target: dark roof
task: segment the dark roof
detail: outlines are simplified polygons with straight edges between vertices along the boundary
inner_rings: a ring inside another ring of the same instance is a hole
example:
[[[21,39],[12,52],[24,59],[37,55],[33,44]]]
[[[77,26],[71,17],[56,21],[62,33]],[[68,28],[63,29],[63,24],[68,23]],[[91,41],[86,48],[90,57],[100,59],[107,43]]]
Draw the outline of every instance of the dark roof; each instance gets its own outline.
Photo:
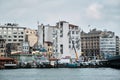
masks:
[[[15,60],[13,58],[5,57],[0,57],[0,60]]]

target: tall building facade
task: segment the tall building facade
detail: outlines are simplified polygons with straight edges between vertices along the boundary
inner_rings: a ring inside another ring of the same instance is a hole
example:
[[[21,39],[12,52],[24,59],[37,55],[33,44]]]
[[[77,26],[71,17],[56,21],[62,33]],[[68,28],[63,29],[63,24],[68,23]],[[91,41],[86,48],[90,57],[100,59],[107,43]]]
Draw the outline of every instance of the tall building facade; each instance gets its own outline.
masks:
[[[59,54],[56,56],[61,55],[61,58],[76,58],[78,55],[78,58],[81,54],[81,45],[80,41],[81,43],[80,36],[80,30],[79,26],[73,25],[74,24],[69,24],[69,23],[65,21],[61,21],[57,23],[56,26],[55,28],[54,26],[53,35],[53,45],[54,53]],[[76,54],[77,52],[77,56]]]
[[[0,25],[0,36],[4,37],[2,38],[6,40],[6,48],[8,45],[8,49],[9,48],[13,51],[11,52],[17,51],[21,51],[22,47],[21,45],[23,41],[24,43],[25,39],[25,30],[26,28],[25,27],[21,27],[17,24],[14,24],[8,23],[4,25]],[[8,52],[10,52],[9,49]]]
[[[39,25],[38,23],[38,45],[41,49],[44,45],[43,46],[44,43],[44,25],[43,24]]]
[[[81,33],[81,47],[82,53],[86,56],[88,56],[88,58],[92,58],[91,59],[95,57],[93,56],[99,57],[100,55],[100,49],[99,45],[100,35],[102,31],[94,29],[90,30],[90,32],[86,33],[83,31]]]
[[[109,31],[108,32],[106,31],[101,33],[100,42],[100,52],[101,56],[105,59],[111,56],[112,56],[116,55],[116,37],[113,32]]]

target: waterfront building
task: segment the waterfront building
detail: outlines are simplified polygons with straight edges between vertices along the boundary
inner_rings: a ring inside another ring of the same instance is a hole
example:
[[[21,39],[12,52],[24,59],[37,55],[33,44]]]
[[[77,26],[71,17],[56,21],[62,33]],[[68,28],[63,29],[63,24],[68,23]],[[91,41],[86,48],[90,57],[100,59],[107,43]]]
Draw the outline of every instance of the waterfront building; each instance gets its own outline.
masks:
[[[2,36],[0,36],[0,56],[4,56],[5,54],[5,50],[6,44],[5,39],[2,38]]]
[[[81,31],[81,49],[83,54],[89,58],[93,59],[95,57],[99,57],[100,56],[100,52],[99,48],[100,50],[99,45],[100,35],[102,31],[100,30],[93,29],[91,30],[87,33],[83,31]]]
[[[117,55],[116,54],[116,38],[114,34],[114,32],[109,31],[105,31],[101,33],[100,40],[100,55],[105,59],[111,56]]]
[[[56,57],[67,58],[74,58],[74,59],[79,57],[81,54],[81,45],[80,41],[81,43],[80,36],[80,27],[69,23],[70,22],[63,21],[59,21],[56,25],[56,27],[54,27],[53,32],[53,51],[56,55]]]
[[[6,45],[7,49],[6,52],[11,54],[13,52],[14,53],[18,51],[21,51],[22,50],[22,46],[21,45],[23,41],[24,43],[25,39],[25,30],[26,28],[25,27],[21,27],[17,24],[12,23],[14,24],[8,23],[4,25],[0,25],[0,36],[4,38],[3,39],[7,40],[6,41]]]

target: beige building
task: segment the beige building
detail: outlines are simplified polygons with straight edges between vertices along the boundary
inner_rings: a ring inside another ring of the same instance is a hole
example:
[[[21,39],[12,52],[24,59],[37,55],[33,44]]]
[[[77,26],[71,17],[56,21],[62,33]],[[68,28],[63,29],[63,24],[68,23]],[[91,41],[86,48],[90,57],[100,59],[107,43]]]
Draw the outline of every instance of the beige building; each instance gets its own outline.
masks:
[[[28,40],[30,47],[34,47],[35,43],[36,45],[38,41],[37,31],[29,28],[27,28],[26,30],[25,28],[26,40],[27,42]]]
[[[102,31],[94,29],[92,30],[89,31],[91,32],[85,33],[83,30],[81,33],[81,51],[87,56],[91,58],[93,58],[95,56],[99,56],[100,54],[99,45],[100,35]]]
[[[53,58],[53,50],[52,43],[47,41],[46,40],[44,44],[46,51],[47,49],[47,55],[49,58]]]

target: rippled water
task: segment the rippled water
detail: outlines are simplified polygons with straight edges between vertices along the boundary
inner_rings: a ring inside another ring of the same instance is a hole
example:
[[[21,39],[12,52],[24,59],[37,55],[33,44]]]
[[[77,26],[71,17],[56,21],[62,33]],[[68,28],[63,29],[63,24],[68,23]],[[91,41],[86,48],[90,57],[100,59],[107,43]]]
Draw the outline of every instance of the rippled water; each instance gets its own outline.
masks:
[[[51,69],[12,69],[4,70],[0,70],[0,80],[120,80],[120,70],[116,69],[108,68],[74,68],[76,69],[72,68],[60,68],[56,69],[55,68]]]

